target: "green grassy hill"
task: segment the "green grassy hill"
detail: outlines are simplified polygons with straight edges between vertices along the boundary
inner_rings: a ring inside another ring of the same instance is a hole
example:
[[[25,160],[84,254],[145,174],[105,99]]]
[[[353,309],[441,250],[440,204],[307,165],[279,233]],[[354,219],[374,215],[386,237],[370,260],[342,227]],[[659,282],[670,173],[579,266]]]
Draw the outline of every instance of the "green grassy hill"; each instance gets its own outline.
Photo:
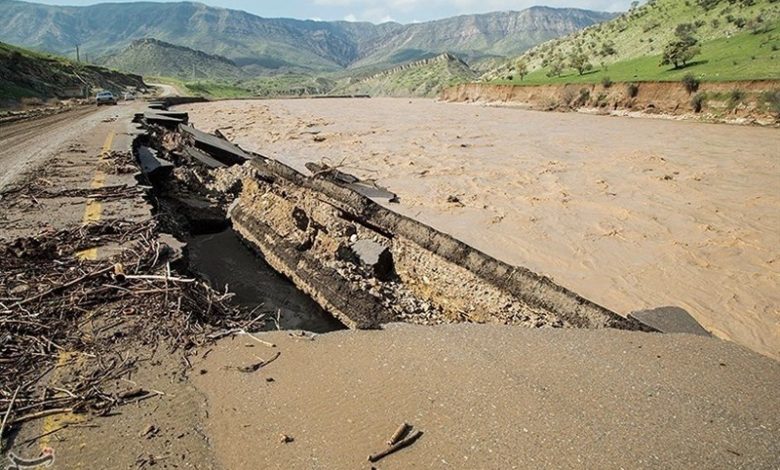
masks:
[[[246,75],[235,63],[221,56],[212,55],[185,47],[171,44],[154,39],[146,39],[136,40],[125,49],[120,52],[107,55],[97,60],[97,64],[120,70],[134,73],[144,76],[164,76],[186,80],[235,79],[241,78]]]
[[[129,87],[144,88],[145,84],[140,76],[122,73],[96,66],[73,62],[63,58],[31,51],[0,42],[0,101],[17,101],[24,98],[70,98],[87,91],[92,94],[96,89],[107,89],[118,93]]]
[[[354,79],[348,79],[345,84],[336,87],[331,94],[367,94],[375,96],[434,96],[444,88],[460,83],[472,81],[477,78],[477,74],[469,68],[467,64],[451,54],[445,53],[430,59],[426,59],[414,62],[366,77]]]
[[[665,81],[678,80],[690,73],[703,80],[718,81],[765,79],[780,79],[780,2],[773,0],[655,0],[635,8],[613,20],[535,47],[516,59],[486,74],[483,78],[492,81],[529,84],[599,82],[607,78],[616,81]],[[699,42],[700,52],[684,67],[675,69],[672,65],[661,65],[664,46],[675,38],[675,30],[679,24],[689,24],[693,35]],[[571,65],[571,58],[576,53],[584,54],[593,69],[580,74]],[[522,81],[516,65],[518,61],[525,63],[529,73]],[[565,64],[559,76],[551,73],[556,63]]]

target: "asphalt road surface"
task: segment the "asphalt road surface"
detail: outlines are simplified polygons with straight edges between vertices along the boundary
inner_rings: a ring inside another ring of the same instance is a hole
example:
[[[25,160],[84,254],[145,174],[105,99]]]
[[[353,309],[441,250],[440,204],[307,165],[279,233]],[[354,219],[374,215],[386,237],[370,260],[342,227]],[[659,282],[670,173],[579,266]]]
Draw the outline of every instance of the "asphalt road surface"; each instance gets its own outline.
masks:
[[[126,122],[143,104],[134,102],[108,107],[85,106],[61,113],[33,120],[0,125],[0,191],[25,173],[43,164],[70,142],[86,137],[101,123],[113,120]]]

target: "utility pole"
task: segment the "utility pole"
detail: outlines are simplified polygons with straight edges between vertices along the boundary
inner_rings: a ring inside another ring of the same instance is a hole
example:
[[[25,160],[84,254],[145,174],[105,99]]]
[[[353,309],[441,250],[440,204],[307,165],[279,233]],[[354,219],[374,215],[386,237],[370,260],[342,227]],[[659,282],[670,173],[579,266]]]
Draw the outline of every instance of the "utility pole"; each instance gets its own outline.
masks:
[[[76,58],[77,62],[80,62],[80,57],[79,46],[81,45],[77,44],[76,45]]]

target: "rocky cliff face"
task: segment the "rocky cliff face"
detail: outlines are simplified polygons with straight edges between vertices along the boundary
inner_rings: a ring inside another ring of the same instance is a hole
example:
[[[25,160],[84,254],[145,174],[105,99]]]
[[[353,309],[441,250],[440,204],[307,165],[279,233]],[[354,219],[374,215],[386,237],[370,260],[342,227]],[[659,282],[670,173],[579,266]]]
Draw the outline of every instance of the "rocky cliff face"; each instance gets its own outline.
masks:
[[[516,55],[541,42],[577,31],[583,28],[612,18],[613,14],[575,9],[558,9],[543,7],[535,7],[520,11],[512,11],[460,16],[436,21],[409,25],[386,36],[377,48],[357,63],[361,65],[382,62],[396,63],[420,57],[425,53],[448,51],[470,59],[478,59],[483,57]]]

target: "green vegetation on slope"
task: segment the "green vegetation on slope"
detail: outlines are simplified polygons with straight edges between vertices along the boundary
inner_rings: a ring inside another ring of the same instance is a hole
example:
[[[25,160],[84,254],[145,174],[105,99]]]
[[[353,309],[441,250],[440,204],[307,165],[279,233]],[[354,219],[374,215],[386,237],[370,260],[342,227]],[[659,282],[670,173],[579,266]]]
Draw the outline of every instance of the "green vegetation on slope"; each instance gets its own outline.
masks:
[[[397,67],[393,69],[360,79],[349,79],[345,85],[336,88],[332,94],[361,94],[395,96],[434,96],[444,88],[476,79],[476,74],[461,60],[450,54],[443,54],[434,58],[419,61]]]
[[[73,62],[63,58],[31,51],[6,44],[0,42],[0,101],[17,101],[24,98],[65,98],[81,96],[85,91],[90,93],[99,88],[111,90],[118,93],[129,87],[141,88],[145,86],[140,76],[120,73],[100,67]]]
[[[148,38],[135,41],[121,52],[113,53],[98,59],[98,64],[116,69],[134,73],[145,76],[164,76],[193,81],[198,80],[229,79],[237,79],[244,76],[244,72],[231,61],[223,57],[204,53],[204,52]]]
[[[517,59],[485,75],[484,79],[529,84],[597,82],[608,78],[615,81],[678,80],[687,74],[693,74],[701,79],[713,81],[761,79],[780,79],[780,2],[767,0],[654,0],[623,15],[612,21],[586,29],[565,38],[554,40],[536,47]],[[670,65],[661,65],[664,47],[676,38],[675,32],[682,23],[698,43],[696,47],[700,52],[691,59],[685,67],[675,68]],[[578,55],[584,56],[590,67],[581,74],[572,67],[572,59]],[[527,76],[521,77],[519,64],[523,64],[529,70]]]

